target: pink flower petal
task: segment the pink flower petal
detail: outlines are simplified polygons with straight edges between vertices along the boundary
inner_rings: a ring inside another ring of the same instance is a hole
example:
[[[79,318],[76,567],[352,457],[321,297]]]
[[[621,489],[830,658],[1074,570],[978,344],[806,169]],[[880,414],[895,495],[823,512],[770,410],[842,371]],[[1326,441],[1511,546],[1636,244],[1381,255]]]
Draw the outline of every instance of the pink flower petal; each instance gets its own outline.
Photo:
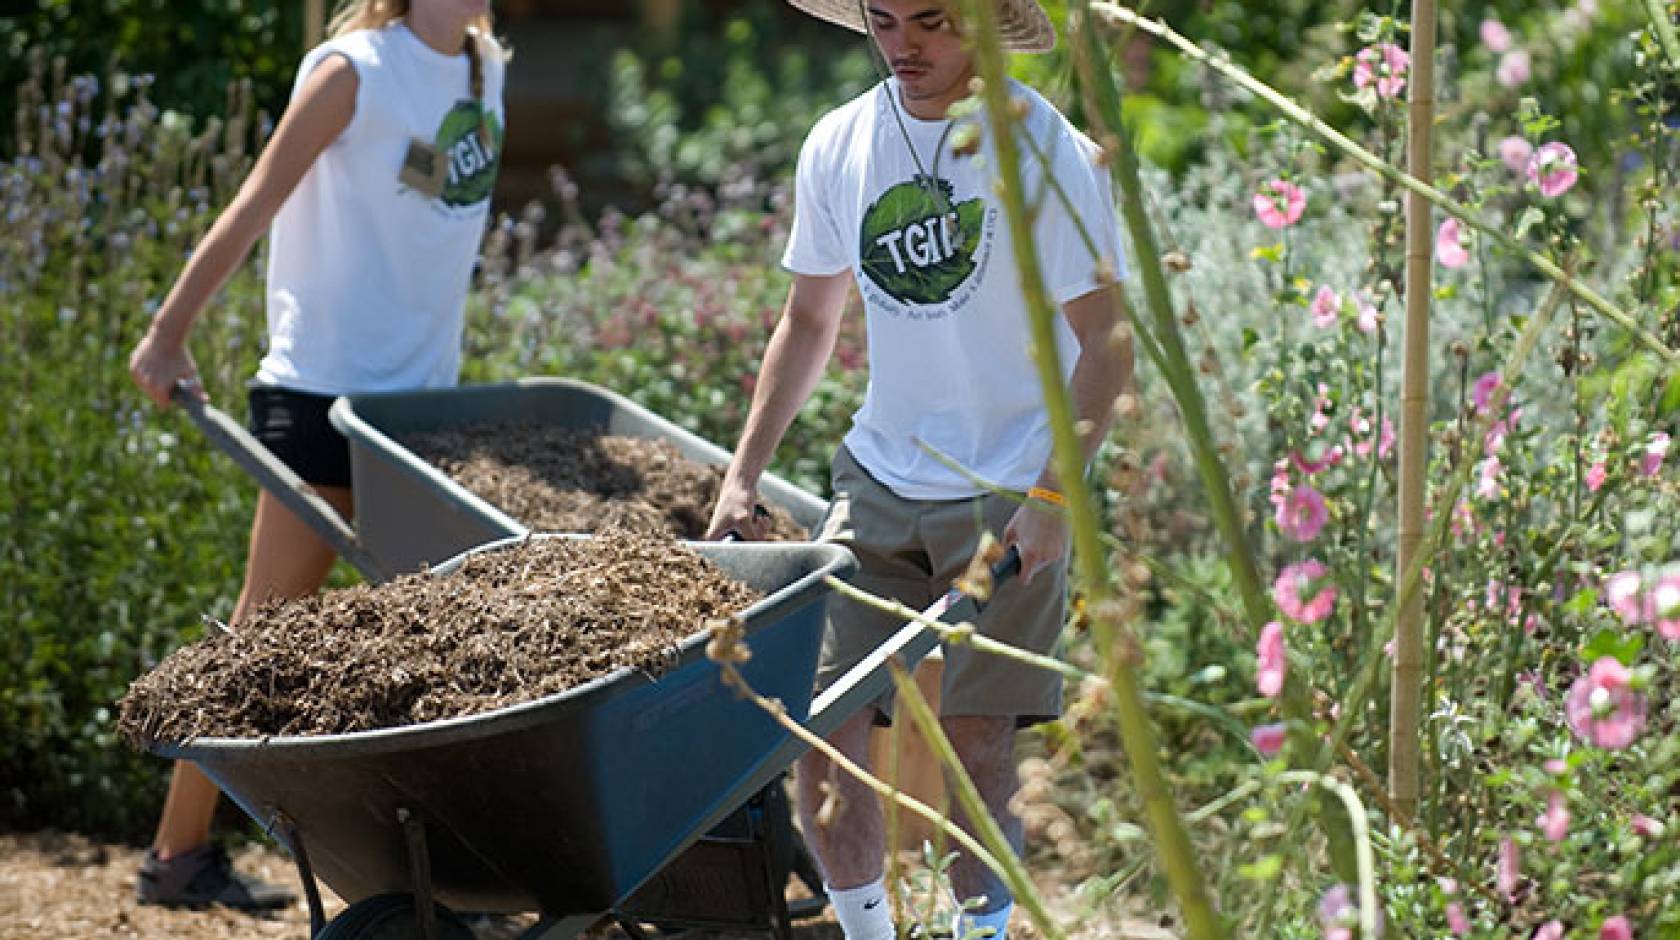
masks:
[[[1266,757],[1272,757],[1280,753],[1286,740],[1287,732],[1286,725],[1280,723],[1257,726],[1251,730],[1251,741],[1259,752]]]
[[[1511,171],[1517,173],[1525,173],[1534,151],[1533,145],[1523,138],[1516,136],[1506,136],[1497,145],[1500,158]]]
[[[1510,31],[1499,21],[1492,19],[1486,19],[1481,22],[1479,32],[1482,43],[1495,53],[1504,53],[1510,49],[1512,40]]]
[[[1574,186],[1578,178],[1578,159],[1572,148],[1565,143],[1553,141],[1540,146],[1531,157],[1527,169],[1528,179],[1538,187],[1544,197],[1551,198],[1561,195]]]
[[[1287,657],[1282,624],[1273,620],[1264,626],[1258,642],[1257,651],[1258,662],[1257,685],[1261,694],[1267,697],[1276,697],[1283,690],[1287,669]]]
[[[1306,201],[1305,192],[1293,183],[1280,179],[1273,179],[1261,185],[1252,200],[1255,213],[1261,222],[1269,228],[1280,229],[1295,224],[1304,212]]]
[[[1632,940],[1633,936],[1630,923],[1625,916],[1618,915],[1605,920],[1600,928],[1599,940]]]
[[[1469,261],[1470,256],[1463,242],[1459,221],[1455,218],[1448,218],[1439,226],[1435,244],[1435,253],[1437,261],[1444,267],[1451,269],[1463,268]]]
[[[1517,88],[1527,83],[1531,77],[1531,61],[1528,51],[1517,49],[1506,52],[1502,55],[1495,71],[1496,80],[1502,85],[1508,88]]]

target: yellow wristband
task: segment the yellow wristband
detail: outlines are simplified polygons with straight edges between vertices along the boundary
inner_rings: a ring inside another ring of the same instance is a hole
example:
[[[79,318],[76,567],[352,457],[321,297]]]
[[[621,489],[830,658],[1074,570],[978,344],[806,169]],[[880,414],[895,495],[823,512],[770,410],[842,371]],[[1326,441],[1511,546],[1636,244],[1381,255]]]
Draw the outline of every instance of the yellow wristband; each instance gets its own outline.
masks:
[[[1034,486],[1028,490],[1027,495],[1028,499],[1037,499],[1059,507],[1066,507],[1065,497],[1060,492],[1039,486]]]

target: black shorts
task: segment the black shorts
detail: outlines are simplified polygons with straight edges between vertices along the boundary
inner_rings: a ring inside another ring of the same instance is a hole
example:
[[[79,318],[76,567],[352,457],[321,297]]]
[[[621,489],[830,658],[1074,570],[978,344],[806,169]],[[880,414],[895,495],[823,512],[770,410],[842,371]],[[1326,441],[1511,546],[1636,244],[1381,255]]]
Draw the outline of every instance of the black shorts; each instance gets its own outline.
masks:
[[[249,427],[253,435],[307,483],[319,486],[348,487],[352,484],[348,441],[328,420],[328,411],[337,396],[320,395],[278,387],[253,385],[249,389]]]

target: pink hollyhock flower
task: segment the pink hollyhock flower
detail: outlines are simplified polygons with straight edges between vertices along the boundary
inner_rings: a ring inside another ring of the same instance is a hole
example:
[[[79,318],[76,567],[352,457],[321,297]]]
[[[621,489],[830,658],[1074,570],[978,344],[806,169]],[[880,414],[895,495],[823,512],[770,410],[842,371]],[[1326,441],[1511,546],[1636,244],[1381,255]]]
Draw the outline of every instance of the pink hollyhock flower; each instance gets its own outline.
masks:
[[[1630,827],[1635,834],[1648,838],[1653,838],[1661,836],[1665,828],[1661,822],[1643,814],[1634,814],[1630,820]]]
[[[1522,137],[1512,135],[1504,138],[1497,145],[1500,158],[1511,171],[1517,173],[1525,173],[1534,151],[1534,146]]]
[[[1476,487],[1476,496],[1489,499],[1497,497],[1500,492],[1499,478],[1502,468],[1502,464],[1498,457],[1488,457],[1478,463],[1478,481]]]
[[[1471,398],[1478,415],[1485,414],[1492,405],[1494,395],[1502,382],[1498,371],[1490,371],[1479,376],[1473,385]]]
[[[1381,321],[1381,314],[1364,291],[1358,291],[1355,296],[1357,311],[1357,327],[1362,333],[1369,334],[1377,329]]]
[[[1371,432],[1371,422],[1357,406],[1352,412],[1349,419],[1350,430],[1353,436],[1352,450],[1359,457],[1369,456],[1375,445],[1379,459],[1386,459],[1392,449],[1396,439],[1394,428],[1390,419],[1386,415],[1382,418],[1380,431],[1373,442]]]
[[[1273,600],[1285,615],[1301,623],[1315,623],[1327,617],[1333,608],[1338,592],[1334,584],[1318,586],[1329,570],[1315,558],[1286,567],[1274,582]],[[1307,597],[1316,587],[1316,592]]]
[[[1286,725],[1281,723],[1258,726],[1251,730],[1251,741],[1257,750],[1264,756],[1270,758],[1280,753],[1286,740]]]
[[[1548,796],[1547,807],[1540,820],[1540,826],[1545,837],[1554,843],[1562,841],[1567,834],[1571,817],[1563,792],[1554,789]]]
[[[1567,772],[1568,766],[1567,762],[1558,758],[1552,758],[1544,762],[1543,768],[1546,772],[1555,776],[1560,776]]]
[[[1299,450],[1291,451],[1290,460],[1303,475],[1310,476],[1318,474],[1339,464],[1344,456],[1344,449],[1340,444],[1322,449],[1319,459],[1315,461],[1307,459]]]
[[[1283,689],[1287,668],[1287,657],[1282,624],[1273,620],[1264,626],[1258,642],[1257,651],[1258,664],[1257,671],[1257,685],[1260,693],[1269,698],[1278,696]]]
[[[1328,328],[1336,326],[1341,306],[1341,299],[1333,289],[1326,285],[1320,287],[1312,302],[1310,309],[1314,325],[1321,328]]]
[[[1321,897],[1318,913],[1325,940],[1352,940],[1359,935],[1360,911],[1352,890],[1347,884],[1336,884]],[[1377,912],[1375,935],[1380,937],[1384,931],[1380,908]]]
[[[1632,940],[1633,935],[1630,924],[1625,916],[1619,915],[1606,919],[1601,926],[1599,936],[1600,940]]]
[[[1540,146],[1531,157],[1527,169],[1527,178],[1539,188],[1543,196],[1551,198],[1561,195],[1574,186],[1578,179],[1578,158],[1572,148],[1565,143],[1553,141]]]
[[[1641,461],[1640,470],[1641,474],[1646,477],[1654,477],[1659,473],[1671,443],[1671,437],[1665,432],[1656,432],[1646,445],[1646,449]]]
[[[1450,217],[1441,223],[1437,233],[1435,244],[1435,253],[1437,261],[1445,268],[1454,269],[1462,268],[1469,262],[1470,256],[1464,244],[1459,221],[1455,218]]]
[[[1449,929],[1454,936],[1463,936],[1469,932],[1471,927],[1460,902],[1454,901],[1448,904],[1446,908],[1446,916]]]
[[[1513,899],[1520,880],[1520,859],[1518,847],[1509,836],[1501,840],[1496,873],[1496,886],[1499,892],[1509,900]]]
[[[1362,89],[1374,83],[1379,98],[1394,98],[1404,90],[1409,66],[1409,54],[1394,43],[1380,43],[1361,50],[1356,54],[1353,78],[1356,88]]]
[[[1637,571],[1629,570],[1612,575],[1605,582],[1605,598],[1608,605],[1623,618],[1624,622],[1630,625],[1634,625],[1644,622],[1645,612],[1640,593],[1642,584],[1642,577]]]
[[[1328,385],[1320,383],[1317,390],[1318,391],[1313,414],[1309,420],[1309,428],[1315,435],[1328,426],[1329,420],[1327,410],[1332,403],[1328,395]]]
[[[1655,586],[1650,589],[1645,604],[1648,614],[1653,618],[1660,634],[1669,641],[1680,641],[1680,571],[1670,570],[1660,575]]]
[[[1585,483],[1590,492],[1596,492],[1601,488],[1607,477],[1607,470],[1604,461],[1596,461],[1588,470],[1585,475]]]
[[[1288,473],[1289,462],[1285,459],[1280,459],[1275,462],[1270,485],[1269,501],[1281,511],[1285,500],[1292,488]]]
[[[1303,214],[1306,204],[1306,194],[1299,186],[1282,179],[1274,179],[1263,183],[1253,198],[1254,211],[1261,222],[1269,228],[1280,229],[1295,224]]]
[[[1509,51],[1502,55],[1495,71],[1496,80],[1502,85],[1508,88],[1516,88],[1528,82],[1531,76],[1531,61],[1529,52],[1518,49]]]
[[[1499,20],[1486,19],[1481,22],[1479,31],[1481,40],[1491,51],[1497,54],[1506,52],[1510,49],[1512,40],[1511,33]]]
[[[1564,930],[1562,923],[1556,920],[1551,920],[1537,930],[1533,936],[1533,940],[1563,940]]]
[[[1328,510],[1322,495],[1309,485],[1303,484],[1291,492],[1277,508],[1276,521],[1282,533],[1299,542],[1309,542],[1318,535],[1328,518]]]
[[[1630,672],[1613,657],[1605,656],[1597,660],[1586,674],[1577,679],[1567,695],[1565,710],[1568,723],[1579,737],[1597,746],[1610,749],[1621,749],[1632,743],[1644,729],[1646,706],[1644,697],[1629,687]]]

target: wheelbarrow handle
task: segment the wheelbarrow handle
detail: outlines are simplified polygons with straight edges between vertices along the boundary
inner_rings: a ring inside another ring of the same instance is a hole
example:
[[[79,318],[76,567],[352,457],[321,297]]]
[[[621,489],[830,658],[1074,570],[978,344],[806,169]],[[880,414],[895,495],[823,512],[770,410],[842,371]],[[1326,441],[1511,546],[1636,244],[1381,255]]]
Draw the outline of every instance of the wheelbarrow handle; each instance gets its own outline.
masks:
[[[976,616],[981,608],[975,598],[952,586],[941,598],[923,612],[921,618],[910,621],[822,692],[813,703],[807,725],[813,731],[825,737],[859,709],[879,698],[891,680],[885,663],[898,657],[911,667],[939,643],[939,634],[922,626],[921,619],[931,619],[949,623],[958,623]],[[1019,551],[1012,545],[991,569],[992,589],[996,591],[1021,571]]]
[[[265,489],[296,515],[371,582],[378,583],[389,580],[390,574],[364,548],[349,525],[332,506],[238,422],[180,383],[172,389],[171,398],[215,446],[230,457]]]

